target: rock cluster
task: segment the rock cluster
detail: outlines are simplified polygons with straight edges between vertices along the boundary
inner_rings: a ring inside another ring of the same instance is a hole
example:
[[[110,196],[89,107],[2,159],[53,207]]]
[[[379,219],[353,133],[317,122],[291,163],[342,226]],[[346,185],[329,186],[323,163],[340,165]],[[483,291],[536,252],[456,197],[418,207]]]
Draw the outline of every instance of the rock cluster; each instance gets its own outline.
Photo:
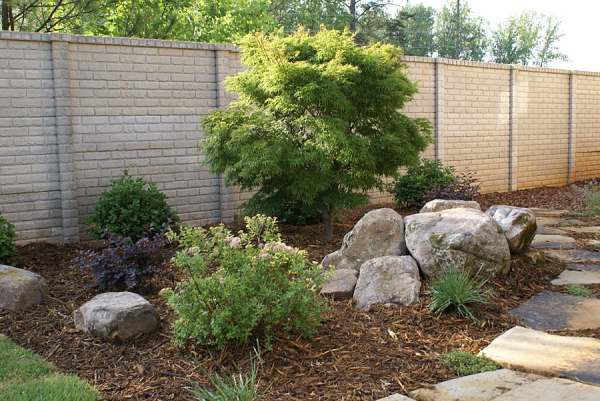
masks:
[[[446,269],[457,268],[485,277],[510,271],[511,253],[524,252],[532,241],[537,227],[535,215],[528,209],[505,206],[493,206],[484,213],[477,202],[470,201],[438,200],[427,203],[419,213],[404,218],[393,210],[388,208],[373,210],[364,215],[349,233],[345,235],[341,248],[325,257],[322,263],[324,267],[335,268],[329,281],[323,287],[321,292],[337,299],[353,298],[358,309],[367,310],[376,304],[391,305],[408,305],[418,300],[421,274],[426,277],[439,277]]]

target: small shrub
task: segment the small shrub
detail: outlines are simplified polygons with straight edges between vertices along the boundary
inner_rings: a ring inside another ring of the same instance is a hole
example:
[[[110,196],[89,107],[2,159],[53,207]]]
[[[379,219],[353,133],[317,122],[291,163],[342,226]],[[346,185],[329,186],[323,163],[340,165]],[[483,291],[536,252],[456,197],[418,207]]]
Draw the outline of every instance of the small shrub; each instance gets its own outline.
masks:
[[[140,287],[144,279],[154,274],[165,259],[164,249],[169,241],[161,231],[152,236],[142,238],[134,242],[129,238],[124,238],[112,235],[108,236],[108,246],[100,250],[90,250],[82,251],[74,262],[81,268],[90,270],[94,278],[94,285],[103,289],[132,289]]]
[[[457,269],[447,269],[444,274],[433,282],[432,287],[432,301],[428,307],[433,313],[440,314],[448,310],[453,309],[463,316],[475,320],[476,319],[468,305],[488,303],[489,293],[484,287],[487,281],[478,280],[467,272]]]
[[[463,376],[497,370],[499,367],[495,362],[485,357],[474,355],[468,352],[458,351],[452,351],[441,356],[441,362],[459,376]]]
[[[113,181],[110,190],[102,194],[92,214],[86,221],[89,227],[90,234],[97,238],[106,238],[109,233],[123,237],[128,237],[136,241],[165,225],[172,224],[178,220],[176,213],[168,206],[166,196],[152,183],[147,183],[141,178],[134,178],[126,174],[120,179]]]
[[[584,203],[585,209],[583,213],[584,215],[591,216],[600,214],[600,187],[591,185],[586,188],[586,191]]]
[[[240,372],[227,377],[214,373],[209,375],[209,379],[212,389],[196,386],[190,390],[194,398],[199,401],[254,401],[258,400],[258,362],[260,362],[260,356],[257,354],[256,358],[252,358],[249,372],[245,374]]]
[[[441,184],[434,186],[429,190],[428,190],[424,196],[424,201],[427,202],[434,199],[463,200],[467,201],[475,199],[479,194],[479,186],[472,172],[465,172],[455,175],[453,181],[446,184]]]
[[[188,279],[178,285],[176,289],[166,292],[167,301],[178,317],[173,326],[176,343],[183,344],[190,339],[202,345],[212,345],[222,348],[229,344],[242,344],[254,337],[270,341],[278,331],[294,333],[307,337],[311,335],[321,323],[326,304],[317,292],[324,280],[324,273],[320,266],[309,261],[306,252],[289,247],[281,242],[275,219],[259,215],[252,218],[246,218],[246,230],[233,237],[231,232],[222,225],[206,230],[202,228],[183,228],[179,234],[171,233],[170,238],[179,242],[180,248],[173,259],[174,264],[188,272]]]
[[[256,196],[247,201],[244,205],[244,215],[251,216],[260,214],[277,217],[278,221],[289,224],[296,225],[316,224],[322,222],[322,215],[311,205],[306,205],[299,201],[294,201],[290,200],[275,202],[271,202],[267,199]]]
[[[15,244],[16,238],[15,226],[6,220],[0,212],[0,262],[4,261],[16,254],[16,248]]]
[[[574,284],[568,284],[566,288],[568,293],[575,296],[588,297],[589,297],[593,294],[592,290],[582,285]]]
[[[451,184],[454,180],[455,173],[453,168],[443,166],[441,162],[437,160],[421,160],[418,164],[408,167],[407,171],[397,179],[394,188],[394,192],[396,201],[399,205],[408,206],[419,206],[427,201],[425,197],[426,193],[433,187],[444,186]]]

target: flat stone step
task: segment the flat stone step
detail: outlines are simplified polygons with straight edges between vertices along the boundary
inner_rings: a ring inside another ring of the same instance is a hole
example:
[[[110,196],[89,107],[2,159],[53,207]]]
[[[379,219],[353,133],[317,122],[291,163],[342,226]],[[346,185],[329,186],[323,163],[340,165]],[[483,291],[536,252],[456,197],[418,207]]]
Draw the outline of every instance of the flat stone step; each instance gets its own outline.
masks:
[[[439,383],[431,388],[425,388],[414,391],[409,394],[418,401],[549,401],[597,401],[600,396],[600,387],[592,386],[560,378],[547,378],[542,376],[514,371],[506,369],[501,369],[496,371],[477,374],[463,377]]]
[[[568,210],[560,209],[555,209],[533,208],[529,208],[535,215],[537,217],[559,217],[566,216],[570,213]]]
[[[582,297],[554,292],[545,291],[536,295],[518,307],[512,310],[510,314],[516,317],[525,326],[538,330],[550,331],[567,330],[579,330],[600,328],[600,299]]]
[[[589,384],[600,385],[600,340],[583,337],[570,337],[554,335],[527,328],[516,326],[499,336],[489,345],[481,351],[482,355],[507,368],[574,379]]]
[[[578,233],[593,234],[600,234],[600,226],[564,226],[560,228],[567,231]]]
[[[571,237],[564,235],[556,235],[536,234],[530,246],[537,249],[573,249],[577,247],[575,239]]]
[[[416,401],[412,398],[406,397],[407,396],[401,395],[396,393],[384,398],[382,398],[376,401]]]
[[[557,217],[536,217],[536,221],[537,225],[546,226],[554,226],[559,224],[564,221],[564,219]]]
[[[563,262],[568,263],[585,263],[583,264],[592,263],[596,263],[600,264],[600,252],[577,249],[573,250],[546,250],[545,252],[546,256],[551,257],[558,259]]]
[[[536,234],[551,235],[558,235],[567,234],[567,231],[565,231],[555,227],[546,226],[538,224],[536,232]]]
[[[565,270],[555,279],[551,281],[551,285],[560,286],[573,284],[584,285],[600,284],[600,271],[585,271],[569,270]]]
[[[595,264],[575,263],[570,263],[566,265],[567,270],[581,271],[585,271],[600,272],[600,264]]]

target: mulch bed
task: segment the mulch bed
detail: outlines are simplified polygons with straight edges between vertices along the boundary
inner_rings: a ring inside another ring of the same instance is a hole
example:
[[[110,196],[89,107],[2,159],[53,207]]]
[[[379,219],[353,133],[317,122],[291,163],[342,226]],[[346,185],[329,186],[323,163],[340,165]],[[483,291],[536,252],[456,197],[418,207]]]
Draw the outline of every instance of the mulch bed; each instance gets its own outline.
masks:
[[[397,392],[404,392],[456,376],[438,361],[441,354],[456,349],[477,352],[498,335],[514,325],[507,311],[550,286],[549,282],[563,270],[564,266],[550,261],[536,265],[524,257],[514,259],[510,274],[490,281],[494,294],[491,303],[477,309],[478,323],[450,314],[434,317],[427,309],[430,300],[427,282],[422,287],[420,303],[402,308],[378,308],[367,313],[355,311],[350,301],[332,302],[325,323],[315,336],[309,340],[293,337],[278,337],[270,349],[264,349],[261,367],[261,387],[264,400],[372,400]],[[171,344],[170,325],[173,315],[156,290],[174,286],[180,274],[166,263],[144,296],[157,307],[162,320],[161,328],[154,334],[122,344],[106,343],[74,330],[72,311],[98,292],[85,286],[91,278],[74,267],[71,261],[81,247],[38,243],[21,247],[17,265],[42,274],[48,282],[52,294],[49,302],[22,314],[0,311],[0,333],[6,334],[20,344],[39,353],[62,369],[87,379],[101,391],[106,401],[127,400],[189,400],[188,386],[193,382],[207,384],[207,371],[225,372],[247,367],[252,347],[216,351],[196,346],[180,349]],[[339,247],[342,237],[365,212],[365,208],[347,212],[335,226],[336,237],[331,241],[321,241],[321,226],[281,227],[287,243],[309,250],[312,259],[317,260]],[[575,209],[568,187],[560,190],[548,189],[482,196],[479,201],[529,206]],[[600,338],[600,332],[592,331],[585,334]]]

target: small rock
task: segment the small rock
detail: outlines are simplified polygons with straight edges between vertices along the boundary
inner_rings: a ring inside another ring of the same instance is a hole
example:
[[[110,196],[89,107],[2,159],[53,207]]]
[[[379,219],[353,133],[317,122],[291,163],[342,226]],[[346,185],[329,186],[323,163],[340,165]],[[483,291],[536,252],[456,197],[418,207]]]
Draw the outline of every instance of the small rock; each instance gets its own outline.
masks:
[[[529,261],[530,263],[537,264],[544,262],[545,258],[545,255],[543,251],[535,249],[527,249],[522,255],[525,259]]]
[[[387,397],[379,399],[379,400],[376,401],[416,401],[413,399],[396,393]]]
[[[338,269],[334,270],[330,279],[323,286],[321,290],[321,294],[332,297],[335,299],[341,299],[352,298],[357,281],[357,272],[353,269]]]
[[[4,265],[0,265],[0,309],[7,309],[13,311],[22,311],[41,303],[48,297],[48,288],[46,282],[40,275],[26,270]]]
[[[502,205],[496,205],[489,208],[486,213],[494,219],[501,228],[505,235],[508,241],[511,253],[519,253],[524,251],[530,244],[533,240],[537,229],[536,218],[533,212],[528,209]]]
[[[476,201],[450,200],[436,199],[426,203],[421,209],[419,213],[433,212],[437,212],[450,209],[457,208],[470,208],[482,211],[480,205]]]
[[[490,216],[478,210],[461,208],[444,210],[440,212],[415,214],[405,217],[406,224],[405,229],[407,246],[411,255],[415,258],[422,273],[429,277],[436,277],[440,275],[446,270],[453,268],[457,268],[487,277],[492,276],[497,273],[508,273],[510,266],[511,258],[507,240],[499,227]]]
[[[360,271],[353,298],[356,303],[356,307],[361,310],[368,310],[372,306],[376,304],[382,304],[387,306],[400,305],[408,305],[417,302],[421,283],[420,280],[418,267],[414,259],[409,256],[384,256],[369,260],[360,267]]]
[[[353,269],[357,271],[365,261],[381,256],[397,256],[406,254],[406,247],[404,235],[404,219],[392,209],[384,208],[367,212],[344,237],[341,249],[326,256],[321,263],[324,267],[334,266],[338,269]]]
[[[140,295],[129,292],[108,292],[96,296],[91,300],[87,302],[74,312],[73,316],[76,328],[85,332],[105,339],[123,341],[133,337],[152,332],[158,327],[158,316],[153,306]]]

